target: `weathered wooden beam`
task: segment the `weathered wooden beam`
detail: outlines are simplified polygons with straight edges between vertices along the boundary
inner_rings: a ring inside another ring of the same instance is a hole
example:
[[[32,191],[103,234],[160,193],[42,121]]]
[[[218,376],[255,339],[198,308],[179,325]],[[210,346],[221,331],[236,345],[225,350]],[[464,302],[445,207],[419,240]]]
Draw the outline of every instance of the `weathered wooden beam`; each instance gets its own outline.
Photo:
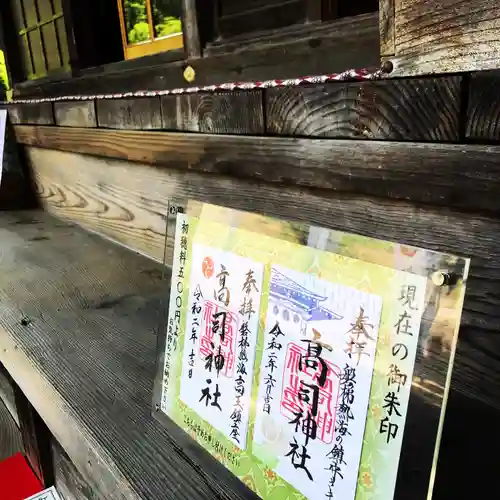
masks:
[[[499,68],[498,53],[500,46],[500,6],[493,0],[475,0],[472,5],[469,0],[443,0],[439,2],[432,0],[399,0],[395,15],[395,57],[390,58],[394,66],[393,76],[407,76],[482,70]]]
[[[149,98],[109,100],[98,100],[96,103],[96,109],[98,126],[102,127],[118,129],[162,129],[161,105],[159,97],[151,97]]]
[[[54,103],[54,112],[56,124],[60,126],[79,127],[97,127],[97,121],[95,101],[71,101],[67,102],[58,102]]]
[[[0,399],[8,410],[17,426],[19,427],[19,420],[17,412],[15,400],[14,383],[11,378],[4,366],[0,362]]]
[[[299,136],[320,136],[336,138],[423,141],[458,141],[460,137],[461,76],[429,79],[414,79],[395,81],[376,81],[349,83],[337,83],[285,89],[269,89],[265,91],[267,131],[273,134]]]
[[[470,79],[469,96],[469,100],[467,113],[466,136],[468,139],[486,141],[500,141],[500,71],[484,72],[473,74]]]
[[[12,124],[27,124],[50,125],[54,124],[54,119],[53,104],[49,102],[45,102],[43,103],[19,104],[11,104],[6,106],[9,116],[9,118]]]
[[[163,128],[169,130],[224,134],[263,134],[265,130],[263,104],[261,91],[253,92],[233,92],[210,94],[167,96],[161,98],[161,102],[163,122]]]
[[[500,212],[500,198],[490,187],[500,179],[500,147],[469,145],[457,145],[338,140],[240,136],[221,136],[139,131],[118,131],[76,128],[17,126],[15,130],[18,142],[25,145],[141,162],[177,169],[229,175],[279,184],[303,186],[335,191],[355,193],[449,206],[462,207],[469,210]]]
[[[54,481],[54,474],[51,450],[51,434],[46,425],[40,416],[17,384],[15,384],[14,389],[16,408],[20,426],[25,455],[31,467],[42,484],[46,487],[53,485]],[[21,322],[23,326],[28,326],[27,319],[23,318]]]
[[[0,461],[4,461],[17,453],[23,452],[23,447],[21,434],[19,429],[11,414],[2,401],[0,401]]]
[[[67,454],[57,441],[53,438],[52,443],[52,452],[54,467],[55,485],[59,493],[63,496],[64,500],[92,500],[96,498],[99,493],[97,489],[92,487],[75,466]]]
[[[391,56],[395,54],[395,0],[380,0],[379,2],[380,10],[379,8],[380,30],[380,52],[382,57],[387,56]]]

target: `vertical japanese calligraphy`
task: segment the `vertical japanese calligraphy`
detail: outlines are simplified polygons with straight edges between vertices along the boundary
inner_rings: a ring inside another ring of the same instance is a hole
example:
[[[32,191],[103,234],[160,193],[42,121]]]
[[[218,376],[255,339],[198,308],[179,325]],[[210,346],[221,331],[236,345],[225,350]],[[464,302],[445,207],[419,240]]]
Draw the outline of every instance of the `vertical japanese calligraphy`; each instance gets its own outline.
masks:
[[[344,441],[347,441],[349,436],[351,435],[349,431],[350,421],[356,419],[351,407],[354,403],[355,397],[356,373],[356,368],[350,367],[347,363],[340,377],[340,395],[337,408],[337,412],[335,426],[335,442],[331,450],[326,456],[329,462],[328,469],[331,475],[325,495],[326,498],[331,499],[336,498],[335,487],[338,479],[344,480],[344,468],[350,466],[345,459]]]
[[[194,244],[192,250],[192,265],[189,279],[190,301],[188,305],[186,323],[186,336],[184,346],[180,394],[180,399],[240,448],[245,448],[250,412],[250,399],[256,349],[263,273],[263,265],[233,254],[227,253],[215,248]]]
[[[383,396],[380,406],[382,410],[378,427],[378,431],[382,441],[381,445],[388,450],[384,453],[391,454],[393,462],[396,466],[387,473],[386,481],[394,487],[402,442],[414,367],[418,343],[421,318],[423,313],[426,284],[426,278],[406,274],[403,282],[394,301],[393,313],[390,326],[391,330],[388,360],[383,373],[385,381]]]
[[[181,312],[183,305],[183,299],[185,275],[185,269],[188,258],[188,240],[190,227],[186,216],[182,214],[178,214],[177,219],[172,274],[172,283],[169,307],[164,363],[161,405],[163,410],[167,412],[168,394],[172,365],[172,359],[178,348],[179,335],[181,324]]]
[[[248,372],[248,350],[256,348],[249,343],[251,335],[249,323],[256,313],[254,303],[258,302],[257,298],[259,293],[254,275],[256,271],[249,269],[245,276],[245,280],[242,287],[243,297],[242,301],[240,305],[239,312],[242,318],[239,330],[239,335],[238,346],[239,350],[234,389],[235,396],[233,408],[230,418],[232,422],[230,435],[239,445],[241,442],[241,428],[245,404],[243,400],[246,390],[250,389],[251,385],[247,384]]]
[[[271,269],[269,300],[267,308],[257,404],[258,408],[254,432],[257,454],[264,458],[268,450],[280,458],[273,470],[308,498],[332,497],[349,500],[354,498],[361,449],[382,304],[381,298],[279,266],[273,265]]]

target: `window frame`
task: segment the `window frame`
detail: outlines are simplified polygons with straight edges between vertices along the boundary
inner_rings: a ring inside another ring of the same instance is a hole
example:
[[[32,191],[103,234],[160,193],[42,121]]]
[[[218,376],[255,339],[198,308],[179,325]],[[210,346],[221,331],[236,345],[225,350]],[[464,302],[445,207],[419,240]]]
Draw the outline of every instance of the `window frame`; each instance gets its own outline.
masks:
[[[19,2],[18,7],[18,14],[12,17],[15,35],[22,60],[23,72],[27,81],[35,81],[47,77],[71,74],[72,69],[71,60],[71,52],[70,41],[68,37],[67,32],[64,4],[62,2],[59,10],[53,0],[49,3],[52,11],[52,15],[46,18],[42,18],[39,4],[39,0],[31,0],[33,5],[36,21],[29,23],[24,2],[20,0],[6,0],[9,2]],[[51,25],[54,35],[57,48],[57,54],[59,63],[59,67],[51,69],[48,54],[48,49],[43,27]],[[42,57],[39,61],[35,61],[35,57],[30,34],[37,31],[40,42],[40,53]],[[44,71],[40,73],[36,71],[36,63],[43,65]]]
[[[128,40],[125,13],[123,2],[125,0],[117,0],[119,13],[123,47],[125,60],[129,60],[164,52],[182,49],[185,49],[184,36],[184,27],[183,25],[181,33],[155,38],[154,27],[151,6],[151,0],[144,0],[146,6],[147,18],[149,29],[150,40],[132,44]]]

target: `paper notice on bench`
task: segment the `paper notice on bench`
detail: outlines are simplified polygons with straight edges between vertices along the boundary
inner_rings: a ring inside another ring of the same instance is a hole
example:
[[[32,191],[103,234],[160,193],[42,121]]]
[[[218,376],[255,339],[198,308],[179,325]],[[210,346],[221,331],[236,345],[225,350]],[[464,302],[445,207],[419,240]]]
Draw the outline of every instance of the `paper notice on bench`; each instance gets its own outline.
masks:
[[[63,500],[56,490],[55,487],[50,488],[32,496],[26,499],[27,500]]]

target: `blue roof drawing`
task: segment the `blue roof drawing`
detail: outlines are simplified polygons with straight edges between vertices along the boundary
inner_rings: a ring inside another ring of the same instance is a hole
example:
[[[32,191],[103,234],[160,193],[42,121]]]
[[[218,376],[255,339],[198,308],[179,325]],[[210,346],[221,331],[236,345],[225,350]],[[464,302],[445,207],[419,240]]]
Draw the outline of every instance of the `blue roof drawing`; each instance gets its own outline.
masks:
[[[342,319],[342,316],[320,305],[320,302],[327,300],[327,298],[303,287],[272,267],[271,275],[270,292],[270,297],[280,302],[284,305],[292,309],[301,311],[308,315],[307,321],[312,321],[335,320]]]

